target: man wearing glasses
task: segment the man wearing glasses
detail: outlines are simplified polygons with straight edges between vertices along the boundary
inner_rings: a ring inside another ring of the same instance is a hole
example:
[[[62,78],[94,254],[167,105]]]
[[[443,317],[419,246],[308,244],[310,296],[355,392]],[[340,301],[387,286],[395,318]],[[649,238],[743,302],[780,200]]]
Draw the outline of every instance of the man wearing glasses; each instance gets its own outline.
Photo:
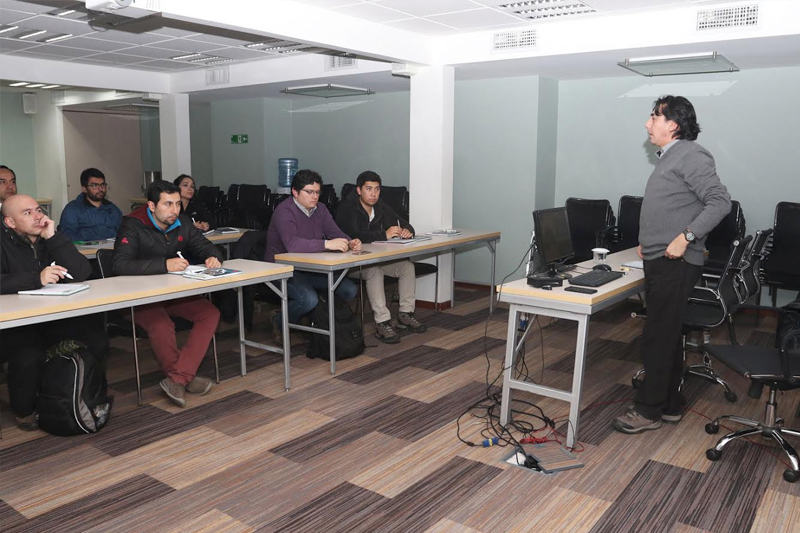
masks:
[[[82,191],[77,198],[66,205],[62,213],[58,230],[66,235],[73,241],[92,241],[109,239],[115,237],[122,218],[122,211],[106,198],[108,187],[104,175],[100,170],[93,168],[88,168],[81,173],[80,180]]]
[[[322,184],[322,178],[318,173],[311,170],[299,170],[292,179],[292,198],[281,202],[275,209],[268,229],[265,261],[274,262],[275,254],[335,251],[338,252],[357,251],[361,250],[361,240],[352,239],[337,226],[325,205],[318,205]],[[326,274],[295,271],[288,284],[288,318],[290,323],[297,323],[301,317],[314,309],[318,302],[317,289],[327,289],[327,278]],[[344,277],[335,291],[335,295],[345,301],[351,301],[357,294],[357,286],[350,280]],[[281,342],[281,316],[277,312],[272,315],[273,332],[276,340]]]

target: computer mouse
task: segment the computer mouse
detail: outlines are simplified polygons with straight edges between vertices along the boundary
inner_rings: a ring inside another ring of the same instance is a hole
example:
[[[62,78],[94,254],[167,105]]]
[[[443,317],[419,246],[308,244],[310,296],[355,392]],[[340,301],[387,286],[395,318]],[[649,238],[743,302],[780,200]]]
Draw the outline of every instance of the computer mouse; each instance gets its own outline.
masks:
[[[612,271],[612,267],[606,264],[598,264],[593,267],[593,270],[610,271],[608,272]]]

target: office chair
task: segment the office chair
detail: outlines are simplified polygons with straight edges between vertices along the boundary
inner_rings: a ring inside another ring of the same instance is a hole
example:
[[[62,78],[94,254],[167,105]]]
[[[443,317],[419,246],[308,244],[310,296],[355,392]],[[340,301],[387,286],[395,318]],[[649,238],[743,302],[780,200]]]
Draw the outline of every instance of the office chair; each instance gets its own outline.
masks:
[[[326,206],[326,207],[334,219],[339,203],[339,199],[336,193],[334,185],[330,184],[323,184],[319,198],[319,202]]]
[[[604,245],[605,230],[614,225],[615,220],[609,200],[601,199],[596,200],[590,199],[585,199],[570,197],[565,202],[574,252],[574,257],[567,262],[571,264],[578,263],[593,258],[592,248]]]
[[[200,186],[197,192],[197,198],[208,210],[212,212],[219,208],[218,200],[220,191],[220,187],[216,186],[207,186]]]
[[[741,292],[740,296],[746,301],[755,296],[760,296],[762,286],[759,274],[763,261],[769,253],[767,246],[769,240],[773,232],[772,228],[764,230],[758,230],[752,241],[752,245],[747,251],[744,258],[742,271],[737,276],[737,286]],[[757,297],[755,303],[760,304],[760,298]]]
[[[611,226],[605,231],[604,240],[607,248],[614,252],[633,248],[638,246],[639,221],[643,198],[644,197],[625,195],[620,198],[618,207],[617,222],[616,226]]]
[[[266,185],[259,185],[243,184],[238,186],[236,193],[234,213],[235,212],[236,227],[245,227],[251,229],[263,229],[267,227],[272,214],[271,191]]]
[[[777,289],[793,290],[800,290],[800,245],[800,203],[786,202],[781,202],[776,205],[772,238],[769,255],[762,264],[764,282],[769,286],[773,306],[777,306]]]
[[[695,330],[705,331],[727,322],[732,344],[737,345],[733,320],[733,315],[745,300],[740,289],[737,285],[737,277],[742,271],[743,256],[752,236],[748,236],[744,239],[735,242],[717,286],[713,288],[703,285],[695,287],[688,303],[684,317],[682,337],[683,361],[686,362],[687,348],[698,348],[703,354],[703,363],[686,366],[684,370],[684,379],[689,376],[697,376],[718,384],[723,387],[725,400],[735,403],[737,396],[726,383],[713,369],[711,359],[703,343],[692,344],[687,341],[688,332]],[[640,379],[644,376],[644,369],[640,369],[632,378],[633,388],[638,388]]]
[[[733,415],[720,416],[705,426],[706,433],[715,434],[719,431],[720,421],[727,420],[746,426],[746,429],[733,432],[722,437],[713,448],[707,450],[706,455],[709,460],[716,461],[721,458],[724,447],[732,441],[741,438],[760,434],[763,438],[771,438],[779,444],[788,458],[791,466],[783,472],[783,477],[787,482],[794,483],[800,478],[800,463],[797,452],[785,439],[784,435],[800,437],[800,430],[784,428],[784,419],[777,417],[777,391],[791,390],[800,388],[800,351],[789,351],[789,346],[793,339],[800,337],[800,327],[787,332],[779,347],[773,348],[750,346],[711,345],[705,347],[716,359],[746,378],[750,379],[752,383],[769,387],[769,397],[766,402],[764,420],[762,422]]]
[[[705,244],[706,248],[709,252],[709,256],[704,267],[704,274],[720,275],[725,266],[731,250],[731,243],[738,239],[742,239],[746,231],[746,224],[742,208],[738,201],[733,200],[730,212],[708,235]]]
[[[146,332],[139,327],[135,325],[134,307],[130,307],[130,329],[133,345],[137,393],[138,405],[142,405],[142,397],[140,375],[138,352],[138,337],[147,338]],[[109,249],[99,249],[96,256],[100,269],[101,274],[104,279],[114,277],[112,270],[111,263],[113,255],[113,250]],[[216,334],[213,334],[212,340],[215,370],[216,383],[220,383],[216,341]],[[176,325],[176,331],[185,331],[192,328],[190,321],[176,318],[172,318]],[[184,325],[188,323],[188,328]]]

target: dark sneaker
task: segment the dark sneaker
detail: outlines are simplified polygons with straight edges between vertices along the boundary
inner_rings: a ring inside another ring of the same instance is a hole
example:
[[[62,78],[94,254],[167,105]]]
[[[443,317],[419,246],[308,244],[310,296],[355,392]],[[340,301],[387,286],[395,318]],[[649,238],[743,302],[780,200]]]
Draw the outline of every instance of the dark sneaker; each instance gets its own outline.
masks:
[[[274,340],[279,346],[283,346],[283,340],[282,335],[283,331],[280,311],[276,310],[273,311],[270,319],[272,327],[272,331]]]
[[[678,411],[674,413],[668,413],[666,412],[662,413],[661,420],[668,423],[677,423],[681,421],[682,417],[682,411]]]
[[[168,378],[165,378],[160,381],[159,385],[169,398],[177,405],[181,407],[185,407],[186,403],[184,396],[185,396],[185,385],[177,383]]]
[[[407,329],[414,333],[421,333],[426,331],[428,327],[416,320],[414,313],[404,313],[402,312],[397,314],[397,329]]]
[[[390,344],[396,344],[400,342],[400,338],[399,337],[392,327],[391,321],[387,320],[387,321],[380,323],[376,323],[376,331],[375,336],[380,340],[385,343]]]
[[[615,429],[624,433],[632,434],[636,434],[644,431],[657,429],[661,427],[662,423],[661,419],[657,420],[651,420],[646,418],[634,409],[629,409],[626,413],[616,418],[612,424]]]
[[[16,422],[19,429],[23,431],[34,431],[38,429],[38,414],[34,411],[33,413],[27,416],[23,417],[16,417]]]
[[[185,391],[193,394],[200,395],[204,395],[209,392],[212,387],[212,380],[204,377],[199,376],[195,376],[190,383],[185,386]]]

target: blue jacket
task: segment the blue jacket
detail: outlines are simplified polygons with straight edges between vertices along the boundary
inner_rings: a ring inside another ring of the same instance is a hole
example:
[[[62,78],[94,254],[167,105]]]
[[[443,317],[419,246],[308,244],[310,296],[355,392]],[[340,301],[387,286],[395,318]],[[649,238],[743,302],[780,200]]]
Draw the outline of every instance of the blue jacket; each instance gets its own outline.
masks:
[[[88,241],[108,239],[115,237],[122,218],[122,211],[111,202],[104,199],[100,207],[96,207],[85,199],[85,193],[80,193],[77,198],[66,205],[62,213],[58,230],[66,235],[73,241]]]

